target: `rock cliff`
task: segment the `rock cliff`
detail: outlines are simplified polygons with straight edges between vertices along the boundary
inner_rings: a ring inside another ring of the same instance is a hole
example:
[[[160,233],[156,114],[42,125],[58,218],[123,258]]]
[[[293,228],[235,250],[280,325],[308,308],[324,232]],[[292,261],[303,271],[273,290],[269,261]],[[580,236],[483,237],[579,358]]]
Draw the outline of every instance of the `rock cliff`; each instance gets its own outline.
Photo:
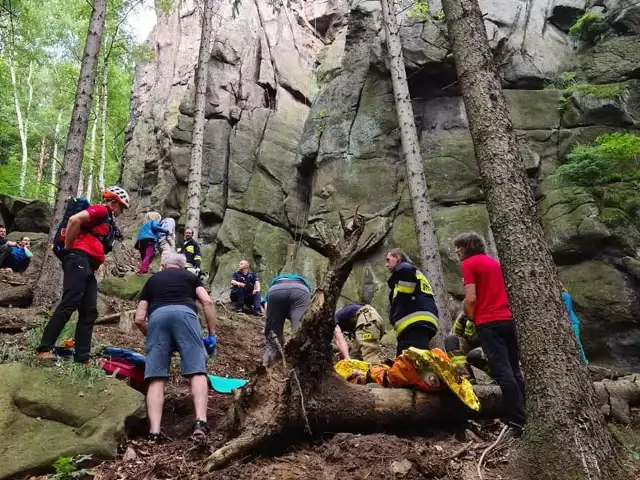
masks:
[[[316,226],[337,224],[339,211],[350,212],[359,205],[371,228],[381,228],[386,220],[394,222],[384,247],[400,246],[417,258],[415,234],[404,178],[391,85],[385,59],[379,2],[335,0],[297,3],[276,9],[266,0],[243,1],[234,17],[230,2],[220,2],[214,17],[214,34],[210,48],[204,154],[201,237],[206,245],[205,261],[215,295],[226,295],[230,273],[240,259],[247,258],[266,281],[277,272],[294,270],[317,282],[327,262],[318,246]],[[505,93],[532,184],[545,195],[539,212],[565,286],[573,293],[577,312],[582,317],[587,353],[595,361],[637,366],[640,362],[640,262],[639,193],[617,184],[595,191],[560,185],[552,175],[573,145],[590,141],[603,132],[640,129],[640,43],[637,8],[623,0],[481,0],[486,27],[504,79]],[[438,235],[449,291],[459,298],[463,290],[451,241],[458,232],[473,230],[484,233],[493,249],[483,194],[444,23],[439,16],[440,0],[431,0],[429,19],[418,18],[409,7],[401,15],[405,58],[428,182],[436,211]],[[149,40],[157,58],[137,69],[123,175],[124,187],[138,193],[138,213],[154,208],[183,222],[193,113],[193,72],[199,44],[199,14],[192,0],[167,15],[162,14]],[[384,308],[387,297],[382,249],[356,267],[343,292],[344,301],[368,301]],[[566,32],[589,7],[609,19],[607,30],[594,45],[576,44]],[[571,71],[580,82],[603,84],[602,88],[563,90],[552,88],[558,75]],[[612,223],[608,209],[620,213]]]

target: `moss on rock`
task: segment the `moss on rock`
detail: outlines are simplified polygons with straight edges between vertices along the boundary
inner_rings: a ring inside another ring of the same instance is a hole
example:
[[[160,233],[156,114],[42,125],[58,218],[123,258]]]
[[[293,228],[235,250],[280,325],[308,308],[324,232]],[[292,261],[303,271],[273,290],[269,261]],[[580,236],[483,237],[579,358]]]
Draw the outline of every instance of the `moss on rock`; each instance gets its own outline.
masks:
[[[138,298],[142,289],[150,275],[129,275],[124,277],[107,277],[99,283],[99,290],[102,294],[117,297],[128,300],[134,300]]]

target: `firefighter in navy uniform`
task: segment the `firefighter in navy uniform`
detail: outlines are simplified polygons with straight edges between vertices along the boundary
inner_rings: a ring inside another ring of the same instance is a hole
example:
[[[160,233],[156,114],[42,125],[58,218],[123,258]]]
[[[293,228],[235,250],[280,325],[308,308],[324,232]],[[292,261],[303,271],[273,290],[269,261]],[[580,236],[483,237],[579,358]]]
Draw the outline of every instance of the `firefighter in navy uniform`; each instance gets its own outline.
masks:
[[[176,252],[185,255],[187,262],[185,268],[189,271],[197,276],[200,276],[201,270],[201,259],[202,261],[200,246],[193,238],[194,232],[192,228],[185,228],[184,235],[184,240],[182,245],[176,249]]]
[[[392,273],[387,283],[390,289],[389,297],[390,307],[390,321],[394,328],[398,340],[397,355],[409,347],[415,347],[421,349],[428,349],[430,340],[436,335],[438,326],[438,312],[429,281],[417,267],[409,262],[405,254],[400,249],[393,249],[386,254],[386,268]]]

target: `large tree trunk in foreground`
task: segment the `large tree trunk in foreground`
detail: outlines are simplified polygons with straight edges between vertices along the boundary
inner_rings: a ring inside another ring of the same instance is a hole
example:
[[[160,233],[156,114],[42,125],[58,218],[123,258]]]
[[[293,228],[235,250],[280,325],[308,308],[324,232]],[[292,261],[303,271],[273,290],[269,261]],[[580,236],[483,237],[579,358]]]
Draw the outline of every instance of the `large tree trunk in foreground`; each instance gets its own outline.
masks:
[[[451,317],[448,294],[446,288],[443,271],[427,187],[414,117],[407,81],[401,42],[394,4],[388,0],[380,0],[383,14],[390,70],[403,152],[406,164],[407,180],[410,194],[420,253],[420,262],[432,287],[439,313],[438,344],[442,344],[444,337],[451,327]]]
[[[313,431],[315,420],[308,415],[316,411],[316,407],[324,402],[324,398],[333,394],[338,380],[332,372],[332,353],[331,342],[335,326],[333,316],[340,292],[356,260],[378,244],[390,230],[390,222],[386,222],[382,229],[378,223],[363,242],[360,238],[365,228],[365,219],[357,213],[347,225],[343,219],[344,241],[329,240],[326,231],[318,232],[329,257],[329,265],[321,286],[316,289],[309,307],[301,320],[301,326],[294,336],[283,348],[284,358],[268,368],[261,367],[246,387],[240,390],[230,416],[239,435],[213,454],[205,465],[207,470],[219,467],[231,459],[243,456],[286,434],[293,434]]]
[[[195,74],[195,93],[194,124],[192,136],[191,156],[189,169],[187,199],[187,217],[185,227],[194,229],[194,238],[197,238],[200,221],[200,213],[202,172],[203,138],[205,119],[207,74],[207,67],[210,55],[210,42],[212,26],[213,0],[204,0],[201,36],[198,59]]]
[[[92,13],[85,45],[83,58],[77,86],[76,95],[67,140],[62,172],[49,235],[50,244],[63,214],[67,198],[75,195],[81,173],[81,167],[84,150],[99,55],[102,35],[104,28],[106,8],[106,0],[94,0]],[[39,306],[49,306],[57,301],[60,295],[61,271],[59,260],[53,255],[51,249],[47,249],[41,272],[34,293],[34,305]]]
[[[581,360],[560,295],[556,269],[535,211],[533,200],[509,115],[477,0],[442,0],[477,160],[484,183],[487,206],[492,229],[501,261],[510,302],[517,327],[526,384],[527,425],[516,464],[520,477],[538,480],[591,479],[625,479],[586,367]]]

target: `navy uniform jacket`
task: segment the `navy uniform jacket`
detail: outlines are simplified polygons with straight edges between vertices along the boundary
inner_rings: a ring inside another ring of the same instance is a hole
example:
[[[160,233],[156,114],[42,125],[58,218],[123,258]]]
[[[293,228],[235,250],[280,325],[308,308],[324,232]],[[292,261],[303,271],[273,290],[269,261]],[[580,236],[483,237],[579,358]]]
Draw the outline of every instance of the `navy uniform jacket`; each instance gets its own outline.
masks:
[[[419,322],[429,322],[437,328],[437,320],[438,312],[430,283],[423,273],[414,265],[408,262],[403,262],[397,265],[387,283],[390,289],[389,297],[390,307],[390,321],[398,335],[411,324]]]

